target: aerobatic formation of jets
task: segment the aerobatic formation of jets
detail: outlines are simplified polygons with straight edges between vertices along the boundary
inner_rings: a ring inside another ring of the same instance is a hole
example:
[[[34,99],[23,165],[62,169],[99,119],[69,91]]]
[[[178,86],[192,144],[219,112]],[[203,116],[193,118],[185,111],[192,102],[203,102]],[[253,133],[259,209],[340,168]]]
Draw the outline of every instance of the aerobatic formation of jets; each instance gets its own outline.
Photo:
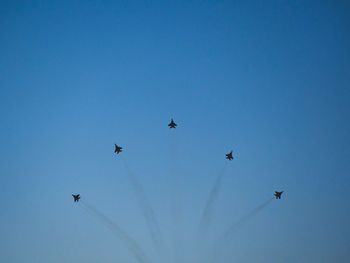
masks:
[[[226,154],[226,159],[230,161],[234,160],[233,151],[230,151],[230,152]],[[114,153],[118,154],[122,152],[123,148],[120,146],[116,144],[115,143],[115,148]],[[172,118],[168,126],[170,129],[174,129],[178,126],[177,125]],[[281,197],[283,193],[283,191],[280,192],[276,191],[275,191],[274,195],[276,199],[281,199]],[[74,202],[79,202],[80,198],[80,194],[74,195],[73,193],[72,195],[74,199]]]
[[[80,194],[75,194],[77,195],[72,194],[72,196],[74,200],[74,202],[79,202],[80,198]]]

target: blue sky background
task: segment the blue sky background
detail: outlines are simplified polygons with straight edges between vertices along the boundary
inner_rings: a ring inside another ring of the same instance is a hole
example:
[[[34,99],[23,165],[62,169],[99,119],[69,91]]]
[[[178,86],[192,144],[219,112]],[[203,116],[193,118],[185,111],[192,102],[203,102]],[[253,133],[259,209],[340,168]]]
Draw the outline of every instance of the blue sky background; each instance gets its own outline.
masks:
[[[111,218],[137,239],[153,262],[195,262],[204,252],[196,249],[195,238],[205,201],[216,177],[225,164],[224,154],[232,149],[237,156],[228,166],[214,212],[212,224],[204,243],[211,248],[221,233],[236,221],[272,196],[275,190],[285,190],[284,199],[272,203],[237,229],[230,242],[224,245],[217,262],[345,262],[350,262],[350,228],[349,192],[350,152],[350,63],[349,4],[345,1],[0,1],[0,141],[0,261],[8,263],[109,262],[136,262],[124,243],[71,199],[71,193],[81,193],[82,198]],[[155,212],[166,243],[161,255],[154,249],[143,216],[121,160],[113,154],[114,142],[124,146],[123,157],[142,185]],[[169,131],[167,124],[172,116],[178,124],[178,129]]]

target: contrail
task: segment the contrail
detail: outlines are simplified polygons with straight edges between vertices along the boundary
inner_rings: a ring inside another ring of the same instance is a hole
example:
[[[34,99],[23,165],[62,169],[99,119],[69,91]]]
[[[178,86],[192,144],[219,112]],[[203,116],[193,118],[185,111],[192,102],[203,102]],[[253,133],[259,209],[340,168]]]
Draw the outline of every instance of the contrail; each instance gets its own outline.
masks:
[[[184,262],[184,247],[182,226],[181,226],[183,215],[182,202],[181,198],[182,194],[181,189],[183,189],[182,185],[183,181],[179,176],[181,174],[178,170],[179,164],[180,149],[178,135],[178,131],[174,130],[169,130],[169,150],[170,164],[169,162],[170,169],[168,174],[170,175],[169,182],[172,183],[170,193],[171,197],[169,201],[169,204],[171,216],[171,249],[172,259],[173,263]]]
[[[83,207],[87,212],[96,217],[102,220],[103,224],[108,228],[121,240],[122,240],[127,247],[128,248],[139,263],[150,263],[151,261],[149,260],[144,252],[139,245],[136,240],[135,240],[131,237],[118,225],[106,216],[101,212],[85,201],[80,201],[82,205],[82,209]]]
[[[219,240],[221,240],[224,242],[228,242],[232,239],[233,235],[237,229],[247,221],[253,217],[257,214],[272,202],[274,198],[271,198],[269,199],[258,206],[251,211],[240,219],[231,225],[229,229],[225,232],[224,233]]]
[[[161,252],[163,251],[163,243],[162,236],[154,211],[147,198],[142,186],[136,178],[132,172],[124,158],[122,156],[123,163],[126,169],[128,177],[132,185],[138,202],[141,208],[152,239],[157,249]]]
[[[270,198],[252,210],[247,214],[234,223],[223,233],[214,246],[214,251],[211,258],[208,262],[216,262],[216,259],[220,252],[226,244],[227,245],[231,241],[236,231],[245,223],[260,212],[272,202],[274,198]]]
[[[206,235],[211,222],[217,198],[221,188],[223,176],[224,176],[227,168],[227,161],[224,166],[218,175],[210,192],[204,208],[199,226],[198,237],[198,242],[201,242]]]

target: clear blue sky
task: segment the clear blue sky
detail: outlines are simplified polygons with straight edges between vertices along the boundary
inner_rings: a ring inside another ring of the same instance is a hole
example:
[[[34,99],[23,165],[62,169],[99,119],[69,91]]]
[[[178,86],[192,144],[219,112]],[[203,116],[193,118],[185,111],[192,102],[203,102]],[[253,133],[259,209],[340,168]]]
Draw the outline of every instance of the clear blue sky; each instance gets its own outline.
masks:
[[[350,63],[349,4],[344,1],[257,1],[0,1],[0,8],[0,208],[0,261],[8,263],[109,262],[136,262],[124,243],[97,219],[90,215],[79,205],[72,202],[71,193],[81,193],[83,199],[112,219],[138,241],[153,262],[194,262],[200,252],[194,244],[200,218],[206,199],[218,173],[225,163],[224,154],[232,149],[237,158],[228,164],[205,243],[211,247],[226,228],[273,195],[274,190],[285,190],[284,199],[275,201],[238,228],[216,262],[294,263],[299,262],[350,262],[350,212],[349,208],[350,170]],[[167,252],[159,256],[154,248],[144,219],[121,159],[113,154],[114,142],[124,146],[123,157],[143,187],[157,217],[165,242]],[[170,131],[167,125],[172,116],[178,124],[178,129]]]

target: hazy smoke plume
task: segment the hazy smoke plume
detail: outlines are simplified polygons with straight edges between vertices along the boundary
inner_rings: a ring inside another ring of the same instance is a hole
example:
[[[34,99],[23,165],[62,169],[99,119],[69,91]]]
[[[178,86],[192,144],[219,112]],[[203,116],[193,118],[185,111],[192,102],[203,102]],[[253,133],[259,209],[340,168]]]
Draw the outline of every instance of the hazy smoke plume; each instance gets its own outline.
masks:
[[[134,190],[137,200],[141,209],[153,241],[157,249],[158,249],[160,253],[164,248],[162,239],[162,235],[153,209],[148,200],[142,186],[132,172],[124,158],[122,158],[125,167],[127,172],[128,177]]]
[[[90,214],[98,219],[102,220],[101,221],[107,228],[111,230],[113,234],[121,240],[126,246],[137,260],[140,263],[149,263],[151,262],[141,248],[138,243],[114,222],[94,207],[85,201],[81,201],[82,208],[83,208]]]
[[[207,200],[205,204],[201,219],[199,226],[198,237],[198,241],[201,242],[206,235],[211,222],[216,202],[219,193],[222,185],[222,180],[224,176],[227,169],[227,164],[226,162],[224,166],[222,169],[219,173],[216,179],[210,192]]]

